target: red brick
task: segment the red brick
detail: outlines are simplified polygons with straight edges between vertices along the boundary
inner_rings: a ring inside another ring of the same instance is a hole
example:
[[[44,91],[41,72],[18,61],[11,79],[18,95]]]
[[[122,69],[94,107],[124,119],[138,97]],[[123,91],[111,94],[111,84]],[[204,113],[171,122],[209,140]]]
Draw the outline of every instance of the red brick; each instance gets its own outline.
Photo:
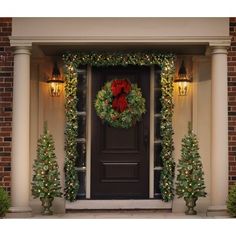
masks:
[[[234,161],[230,161],[229,164],[229,166],[236,166],[236,162]]]
[[[11,147],[4,147],[4,152],[11,152]],[[9,160],[10,162],[10,159]]]
[[[10,172],[8,171],[3,174],[6,176],[10,176]]]
[[[12,18],[0,18],[0,48],[2,57],[0,57],[0,92],[1,90],[0,99],[0,151],[1,149],[0,156],[0,185],[5,186],[10,191],[10,172],[3,168],[10,166],[11,160],[11,132],[12,110],[12,104],[13,66],[13,56],[11,46],[10,48],[9,36],[11,36],[12,24]]]
[[[10,125],[5,125],[7,126],[9,126],[5,128],[5,127],[1,129],[3,133],[4,132],[11,132],[12,131],[12,127],[11,129]]]
[[[235,134],[236,126],[236,117],[230,115],[231,113],[229,112],[235,112],[236,110],[236,93],[235,95],[236,88],[236,84],[234,84],[236,80],[236,17],[232,18],[230,18],[229,31],[230,29],[230,35],[233,36],[232,39],[231,46],[228,53],[228,107],[229,114],[228,121],[228,132],[229,148],[228,146],[229,154],[229,184],[231,185],[236,182],[235,180],[236,174],[236,152],[235,154],[236,146],[236,138]]]

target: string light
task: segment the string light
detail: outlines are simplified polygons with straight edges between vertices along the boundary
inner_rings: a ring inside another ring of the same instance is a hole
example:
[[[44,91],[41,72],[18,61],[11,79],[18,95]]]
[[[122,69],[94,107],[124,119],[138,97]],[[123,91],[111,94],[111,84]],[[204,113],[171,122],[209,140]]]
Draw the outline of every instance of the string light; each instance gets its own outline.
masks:
[[[43,208],[43,214],[47,214],[51,213],[50,207],[54,197],[61,197],[62,193],[60,192],[61,186],[60,188],[60,183],[58,167],[56,160],[56,157],[54,151],[54,144],[52,136],[49,134],[45,124],[44,130],[44,134],[39,137],[38,144],[37,157],[34,164],[34,172],[32,184],[32,195],[37,198],[40,198]],[[57,190],[53,191],[54,185]],[[50,201],[49,199],[50,196]]]
[[[188,207],[187,214],[196,214],[196,211],[192,209],[196,206],[194,205],[198,197],[202,197],[206,196],[205,189],[202,166],[200,158],[197,138],[195,134],[194,135],[189,125],[189,132],[182,140],[181,157],[178,164],[178,172],[176,184],[176,192],[179,197],[183,197],[186,202],[186,206]]]
[[[65,198],[70,201],[75,201],[77,191],[79,186],[77,172],[75,169],[75,160],[78,154],[76,149],[77,141],[77,132],[78,128],[77,121],[77,105],[78,101],[76,92],[77,80],[76,68],[80,65],[105,66],[139,65],[158,65],[162,68],[161,79],[162,102],[161,121],[161,127],[162,139],[165,140],[162,144],[163,146],[161,154],[161,157],[163,161],[163,168],[161,174],[160,186],[162,195],[164,201],[168,201],[172,200],[174,195],[173,186],[174,173],[175,163],[172,155],[173,149],[173,130],[172,126],[173,106],[173,81],[175,66],[175,56],[172,54],[162,54],[154,52],[148,53],[87,53],[80,52],[73,54],[69,53],[62,56],[66,65],[65,80],[66,83],[65,88],[65,97],[66,121],[65,136],[66,140],[65,151],[66,155],[65,162]]]

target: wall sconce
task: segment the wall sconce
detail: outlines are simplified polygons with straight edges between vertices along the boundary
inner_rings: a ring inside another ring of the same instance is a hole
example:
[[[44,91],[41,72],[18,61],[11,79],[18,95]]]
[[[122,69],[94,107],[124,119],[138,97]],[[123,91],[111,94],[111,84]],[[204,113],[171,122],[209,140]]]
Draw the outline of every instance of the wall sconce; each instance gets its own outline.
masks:
[[[52,73],[52,77],[47,80],[47,82],[49,85],[49,92],[52,97],[59,97],[63,89],[63,85],[64,81],[62,77],[61,76],[59,69],[56,62],[55,61]]]
[[[189,74],[188,76],[184,63],[184,61],[182,61],[181,67],[180,67],[177,78],[173,81],[176,83],[177,83],[178,87],[179,96],[186,96],[187,94],[188,86],[191,81],[191,78]]]

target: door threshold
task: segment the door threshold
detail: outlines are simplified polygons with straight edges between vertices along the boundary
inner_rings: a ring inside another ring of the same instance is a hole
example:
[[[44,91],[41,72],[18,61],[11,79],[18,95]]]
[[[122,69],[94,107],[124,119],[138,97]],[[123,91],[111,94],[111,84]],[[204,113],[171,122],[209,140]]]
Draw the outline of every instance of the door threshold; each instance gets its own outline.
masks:
[[[131,199],[127,200],[78,200],[74,202],[70,202],[66,201],[66,207],[65,205],[66,210],[84,210],[88,209],[95,210],[100,209],[98,210],[107,209],[172,209],[172,202],[167,203],[157,199],[148,199],[142,200]]]

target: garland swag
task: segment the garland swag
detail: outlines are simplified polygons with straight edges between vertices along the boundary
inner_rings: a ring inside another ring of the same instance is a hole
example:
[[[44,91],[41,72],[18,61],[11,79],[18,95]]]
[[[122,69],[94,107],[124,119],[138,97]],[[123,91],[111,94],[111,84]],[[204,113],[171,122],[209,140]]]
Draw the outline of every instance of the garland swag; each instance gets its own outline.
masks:
[[[76,199],[76,194],[79,187],[78,178],[75,167],[75,162],[77,154],[76,145],[77,147],[77,132],[78,128],[77,117],[78,116],[77,107],[78,100],[76,95],[77,83],[77,68],[82,65],[103,66],[117,66],[138,65],[143,66],[158,65],[162,68],[161,77],[161,89],[162,93],[161,102],[162,106],[161,113],[161,122],[160,127],[161,131],[162,145],[161,157],[163,161],[163,169],[161,175],[160,185],[163,201],[168,201],[172,200],[174,196],[173,181],[175,164],[172,155],[174,149],[173,140],[172,116],[173,114],[173,81],[175,66],[174,67],[175,56],[171,54],[162,54],[154,52],[146,53],[142,52],[138,53],[121,53],[79,52],[77,53],[67,53],[63,55],[63,59],[65,66],[65,94],[65,113],[66,117],[65,136],[65,191],[65,196],[66,200],[73,201]]]

